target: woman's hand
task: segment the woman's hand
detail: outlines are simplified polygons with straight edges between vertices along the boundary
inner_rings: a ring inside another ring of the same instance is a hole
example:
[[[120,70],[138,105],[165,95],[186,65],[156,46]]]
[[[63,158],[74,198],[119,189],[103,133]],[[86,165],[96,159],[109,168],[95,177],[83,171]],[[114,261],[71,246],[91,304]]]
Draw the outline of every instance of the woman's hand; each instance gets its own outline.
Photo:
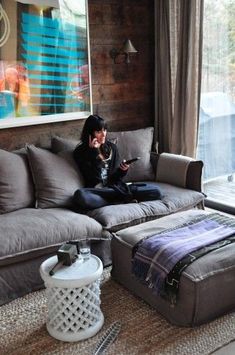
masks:
[[[126,171],[129,169],[129,165],[125,163],[125,160],[123,160],[120,164],[120,166],[119,166],[121,170]]]
[[[101,144],[98,142],[97,138],[94,137],[93,139],[90,134],[89,137],[89,147],[92,148],[100,148]]]

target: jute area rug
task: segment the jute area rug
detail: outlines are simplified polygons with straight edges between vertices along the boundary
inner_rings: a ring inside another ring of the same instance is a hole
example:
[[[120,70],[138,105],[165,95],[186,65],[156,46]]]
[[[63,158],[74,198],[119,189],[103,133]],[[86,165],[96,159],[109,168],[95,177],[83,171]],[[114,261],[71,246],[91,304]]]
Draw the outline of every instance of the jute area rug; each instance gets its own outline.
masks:
[[[189,355],[210,354],[217,349],[233,340],[235,336],[235,313],[224,316],[208,324],[194,328],[177,327],[169,323],[152,308],[111,279],[109,273],[106,272],[101,286],[101,306],[105,319],[104,325],[97,335],[87,340],[74,343],[68,343],[56,340],[49,335],[45,326],[47,311],[45,290],[35,292],[5,305],[0,308],[0,355],[53,354],[75,354],[84,355],[93,353],[96,343],[102,336],[105,330],[115,321],[119,320],[122,324],[120,332],[116,340],[108,349],[107,354],[131,354]]]

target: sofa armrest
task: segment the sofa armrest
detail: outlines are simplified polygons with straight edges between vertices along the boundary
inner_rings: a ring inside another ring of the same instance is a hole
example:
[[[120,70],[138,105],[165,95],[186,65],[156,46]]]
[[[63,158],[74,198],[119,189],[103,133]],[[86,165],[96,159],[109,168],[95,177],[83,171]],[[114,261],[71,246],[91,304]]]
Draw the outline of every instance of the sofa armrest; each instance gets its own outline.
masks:
[[[202,190],[201,182],[202,174],[203,162],[199,160],[196,160],[186,156],[179,155],[167,153],[163,153],[161,154],[152,154],[152,158],[155,162],[156,168],[156,181],[167,183],[177,186],[186,188],[201,192]],[[153,155],[155,158],[153,159]]]

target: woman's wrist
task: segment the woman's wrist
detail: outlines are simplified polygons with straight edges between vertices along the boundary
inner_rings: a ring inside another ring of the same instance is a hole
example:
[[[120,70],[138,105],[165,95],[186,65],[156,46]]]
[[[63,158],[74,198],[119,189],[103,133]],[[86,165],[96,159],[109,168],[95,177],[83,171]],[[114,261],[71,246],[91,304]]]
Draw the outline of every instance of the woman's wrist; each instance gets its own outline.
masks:
[[[101,151],[97,148],[91,147],[89,147],[89,153],[90,157],[94,159],[98,159],[100,152]]]

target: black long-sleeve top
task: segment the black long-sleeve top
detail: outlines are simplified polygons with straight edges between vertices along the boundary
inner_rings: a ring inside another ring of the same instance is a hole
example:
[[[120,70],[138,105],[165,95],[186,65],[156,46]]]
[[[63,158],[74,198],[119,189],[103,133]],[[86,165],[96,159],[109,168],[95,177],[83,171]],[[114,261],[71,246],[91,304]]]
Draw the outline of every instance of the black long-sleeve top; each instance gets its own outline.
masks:
[[[85,182],[85,187],[94,187],[100,183],[105,186],[108,186],[117,182],[121,180],[125,176],[127,172],[120,169],[119,164],[120,164],[119,155],[116,145],[109,141],[106,141],[104,145],[104,151],[109,152],[109,157],[103,161],[100,157],[100,150],[96,148],[91,148],[83,143],[79,144],[75,149],[73,153],[74,158],[84,178]],[[104,180],[104,170],[106,170],[107,174],[106,178]]]

